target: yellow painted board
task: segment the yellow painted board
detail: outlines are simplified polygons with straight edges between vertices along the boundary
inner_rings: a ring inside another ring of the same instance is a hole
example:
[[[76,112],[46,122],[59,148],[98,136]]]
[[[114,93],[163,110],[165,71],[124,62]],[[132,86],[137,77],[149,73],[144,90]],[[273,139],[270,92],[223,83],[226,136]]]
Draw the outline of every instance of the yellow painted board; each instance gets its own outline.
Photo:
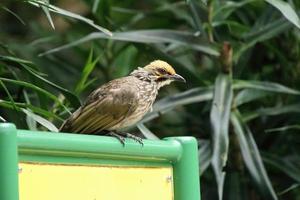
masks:
[[[172,167],[125,167],[103,166],[60,165],[31,163],[19,163],[19,184],[20,200],[174,200],[173,189],[173,180]]]

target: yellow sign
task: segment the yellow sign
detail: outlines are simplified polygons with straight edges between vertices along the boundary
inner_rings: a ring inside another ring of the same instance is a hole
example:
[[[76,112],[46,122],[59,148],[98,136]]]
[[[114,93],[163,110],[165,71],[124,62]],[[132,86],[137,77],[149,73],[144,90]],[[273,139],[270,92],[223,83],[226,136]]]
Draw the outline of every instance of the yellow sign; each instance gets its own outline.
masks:
[[[20,200],[174,200],[172,167],[142,167],[98,166],[64,165],[29,163],[19,163],[19,184]]]

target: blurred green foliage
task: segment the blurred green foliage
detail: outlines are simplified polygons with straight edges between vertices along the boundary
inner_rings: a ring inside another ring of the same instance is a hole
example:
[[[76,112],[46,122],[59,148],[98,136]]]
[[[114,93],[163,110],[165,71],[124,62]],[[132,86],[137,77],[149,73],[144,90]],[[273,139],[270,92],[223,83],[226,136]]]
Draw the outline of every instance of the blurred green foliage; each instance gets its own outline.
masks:
[[[190,135],[198,137],[202,199],[254,200],[259,199],[300,199],[300,157],[299,136],[300,102],[300,21],[299,17],[300,2],[295,0],[251,0],[229,1],[224,0],[148,1],[132,1],[99,0],[89,1],[61,0],[53,1],[41,0],[11,1],[3,0],[0,4],[0,120],[16,123],[17,127],[23,129],[56,131],[65,118],[80,105],[80,99],[84,99],[91,91],[109,80],[126,75],[139,66],[143,66],[153,60],[160,59],[167,61],[183,76],[187,79],[187,85],[175,84],[163,89],[158,100],[153,109],[138,126],[145,137],[153,139],[176,135]]]

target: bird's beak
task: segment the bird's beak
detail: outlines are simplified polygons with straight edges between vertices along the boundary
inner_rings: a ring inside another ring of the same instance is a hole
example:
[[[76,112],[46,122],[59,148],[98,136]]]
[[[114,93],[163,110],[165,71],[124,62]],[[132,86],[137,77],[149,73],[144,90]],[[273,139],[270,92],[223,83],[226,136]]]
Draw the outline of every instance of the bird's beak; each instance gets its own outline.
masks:
[[[177,74],[173,74],[175,75],[171,75],[170,78],[172,80],[186,83],[186,80],[181,76]]]

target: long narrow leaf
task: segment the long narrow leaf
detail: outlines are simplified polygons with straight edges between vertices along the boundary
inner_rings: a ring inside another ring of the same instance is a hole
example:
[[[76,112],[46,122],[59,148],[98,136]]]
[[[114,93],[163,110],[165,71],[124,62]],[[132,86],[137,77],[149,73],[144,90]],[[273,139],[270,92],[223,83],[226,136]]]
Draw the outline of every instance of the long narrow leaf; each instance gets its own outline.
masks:
[[[183,105],[199,102],[210,100],[212,99],[213,95],[213,88],[195,88],[184,92],[176,94],[175,95],[164,98],[156,102],[153,107],[153,111],[147,114],[142,121],[142,122],[146,122],[151,120],[169,111],[178,106]]]
[[[255,183],[257,188],[265,199],[271,199],[276,200],[278,199],[274,190],[271,184],[271,182],[268,176],[261,158],[258,148],[251,132],[247,126],[243,121],[238,111],[231,114],[231,120],[234,130],[234,131],[237,136],[239,143],[244,162],[251,176]]]
[[[243,89],[247,88],[265,91],[281,93],[286,94],[300,95],[300,91],[293,89],[290,88],[280,84],[271,82],[261,81],[248,81],[238,80],[234,80],[233,84],[233,88],[236,89]]]
[[[291,178],[299,183],[300,183],[300,172],[299,165],[300,161],[298,157],[294,162],[287,157],[281,157],[277,156],[274,154],[270,154],[264,153],[263,156],[263,160],[267,163],[275,167],[287,175]]]
[[[228,155],[229,138],[228,134],[229,124],[229,118],[231,110],[231,106],[233,97],[233,92],[231,80],[231,76],[228,74],[219,74],[215,82],[215,87],[213,100],[212,107],[210,115],[211,124],[212,128],[212,148],[213,146],[212,155],[212,166],[215,174],[216,182],[217,180],[219,199],[222,200],[223,196],[223,190],[225,177],[225,173],[222,168],[226,166]]]
[[[69,113],[70,113],[69,109],[64,106],[56,96],[45,90],[37,86],[27,82],[15,80],[11,79],[3,78],[0,77],[0,80],[4,82],[8,82],[14,84],[26,87],[32,89],[45,95],[49,98],[53,100],[59,104],[61,106]]]
[[[199,159],[199,174],[202,175],[209,166],[211,162],[211,144],[209,140],[200,140],[198,141],[199,147],[198,153]]]
[[[17,65],[17,66],[24,70],[25,70],[25,72],[31,75],[45,83],[53,87],[63,93],[68,100],[69,100],[73,107],[77,108],[78,107],[81,105],[79,100],[78,97],[68,90],[48,80],[43,77],[41,73],[32,69],[29,65],[34,63],[32,63],[30,62],[25,60],[10,56],[0,56],[0,60],[1,60],[5,62],[13,62],[19,65]]]
[[[296,12],[295,11],[288,2],[285,2],[281,0],[264,0],[279,10],[287,20],[288,20],[298,28],[300,29],[300,20]]]
[[[141,132],[147,139],[158,140],[160,139],[154,134],[142,123],[138,123],[137,126],[138,128]]]
[[[199,8],[196,1],[194,0],[186,0],[186,1],[189,6],[193,20],[196,28],[199,33],[204,33],[202,26],[203,26],[201,20],[199,13]]]
[[[1,116],[0,117],[0,121],[5,122],[7,121]]]
[[[293,104],[291,105],[286,105],[277,107],[265,108],[261,108],[244,116],[244,120],[247,121],[249,121],[261,116],[272,116],[284,114],[291,113],[300,113],[300,104]]]
[[[51,16],[49,11],[49,7],[48,9],[49,4],[49,0],[41,0],[44,1],[47,5],[47,6],[41,6],[41,7],[45,14],[52,28],[55,29],[55,27]]]
[[[234,100],[234,104],[235,106],[239,106],[252,101],[255,100],[262,98],[268,95],[271,92],[263,91],[264,90],[248,89],[247,88],[241,91],[235,96]]]
[[[88,77],[95,67],[97,62],[98,62],[100,58],[99,55],[94,61],[93,58],[93,48],[92,50],[91,48],[90,53],[85,65],[81,74],[81,77],[77,84],[75,88],[75,93],[78,94],[82,91],[88,86],[87,81]]]
[[[17,111],[21,111],[21,108],[28,109],[29,109],[35,113],[36,113],[44,117],[48,118],[52,118],[56,119],[60,121],[64,121],[63,119],[52,112],[50,112],[39,107],[34,106],[30,104],[22,103],[18,102],[14,102],[15,107],[14,108],[13,103],[9,101],[1,100],[0,101],[0,107],[2,107],[10,109],[14,109],[16,108]]]
[[[24,26],[25,24],[25,23],[19,15],[15,12],[11,10],[4,6],[0,6],[0,8],[2,8],[4,10],[8,12],[18,19],[18,21],[20,21]]]
[[[268,133],[275,132],[284,132],[290,130],[295,130],[299,131],[300,129],[300,125],[290,125],[286,126],[283,126],[283,127],[268,129],[264,131]]]
[[[65,49],[90,41],[98,39],[110,39],[115,40],[132,42],[139,43],[171,43],[180,44],[201,52],[205,53],[209,55],[218,56],[219,53],[214,46],[205,42],[201,41],[198,37],[194,36],[194,34],[188,32],[169,30],[160,29],[156,30],[143,30],[123,32],[117,32],[113,33],[113,36],[109,36],[98,32],[92,33],[82,38],[68,44],[52,49],[39,55],[41,56],[59,51]]]
[[[40,116],[35,114],[29,110],[23,109],[24,108],[20,109],[27,115],[43,126],[47,128],[49,130],[53,132],[58,132],[58,131],[57,127],[52,124],[54,123],[52,123],[46,119]]]
[[[65,10],[55,6],[48,3],[46,3],[41,0],[27,0],[29,3],[35,6],[43,6],[48,8],[49,10],[49,11],[62,15],[75,19],[76,19],[90,25],[91,26],[104,33],[110,36],[113,34],[108,30],[107,29],[96,24],[95,24],[93,20],[86,18],[78,14],[73,13],[69,11]]]
[[[261,25],[258,27],[253,27],[251,31],[247,31],[245,35],[241,36],[245,41],[245,43],[242,43],[237,49],[233,58],[234,61],[237,62],[241,55],[247,50],[255,45],[256,43],[265,41],[279,35],[280,34],[286,31],[293,26],[292,25],[292,24],[287,22],[284,18],[279,18],[281,19],[274,20],[270,22],[267,24]]]

